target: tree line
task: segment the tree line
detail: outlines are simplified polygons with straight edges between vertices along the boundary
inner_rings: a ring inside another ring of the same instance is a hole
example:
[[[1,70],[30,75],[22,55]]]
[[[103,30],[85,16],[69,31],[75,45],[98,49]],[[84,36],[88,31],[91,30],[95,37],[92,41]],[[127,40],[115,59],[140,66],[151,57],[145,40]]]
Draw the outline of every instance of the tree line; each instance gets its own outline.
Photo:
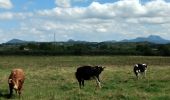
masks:
[[[119,42],[114,43],[108,42],[99,42],[101,43],[95,42],[58,42],[54,43],[50,42],[43,42],[41,43],[33,43],[15,44],[1,44],[0,47],[0,55],[132,55],[151,56],[170,56],[170,44],[155,44],[147,42],[135,43],[127,43],[123,42],[117,43]]]

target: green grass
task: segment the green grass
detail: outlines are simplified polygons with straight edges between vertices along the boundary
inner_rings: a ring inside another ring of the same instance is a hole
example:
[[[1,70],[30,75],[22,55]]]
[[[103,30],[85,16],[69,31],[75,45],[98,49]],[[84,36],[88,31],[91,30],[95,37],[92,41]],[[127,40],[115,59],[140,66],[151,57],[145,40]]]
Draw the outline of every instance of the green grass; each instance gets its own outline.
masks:
[[[149,100],[170,100],[170,57],[154,57],[132,56],[55,56],[23,56],[4,56],[0,58],[0,100],[6,100],[8,92],[8,86],[7,82],[11,69],[16,68],[23,68],[26,75],[26,79],[24,85],[21,99],[24,100],[90,100]],[[102,72],[101,76],[102,84],[102,88],[100,89],[96,88],[95,80],[89,81],[85,81],[85,86],[83,89],[79,89],[78,83],[74,75],[77,67],[83,65],[102,65],[107,68]],[[148,64],[148,68],[147,77],[137,80],[132,71],[134,63],[143,63],[143,62]],[[14,95],[11,100],[17,100],[18,96],[14,92]]]

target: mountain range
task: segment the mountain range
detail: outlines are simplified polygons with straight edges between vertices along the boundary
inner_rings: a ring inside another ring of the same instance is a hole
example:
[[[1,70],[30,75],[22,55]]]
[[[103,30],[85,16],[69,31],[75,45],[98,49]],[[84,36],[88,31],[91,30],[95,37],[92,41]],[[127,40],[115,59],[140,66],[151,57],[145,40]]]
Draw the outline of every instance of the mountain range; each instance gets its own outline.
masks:
[[[165,44],[170,43],[170,40],[163,39],[162,37],[155,35],[151,35],[147,37],[138,37],[134,39],[128,40],[123,40],[120,42],[148,42],[158,44]]]
[[[151,35],[147,37],[138,37],[134,39],[128,39],[130,40],[126,39],[119,41],[112,40],[110,41],[103,41],[106,42],[115,42],[113,43],[118,42],[148,42],[158,44],[165,44],[170,43],[170,40],[163,39],[162,37],[155,35]],[[10,44],[18,44],[27,43],[34,42],[32,41],[26,41],[18,39],[13,39],[5,43]],[[71,40],[72,43],[73,41],[76,42],[80,42],[78,41]],[[80,41],[83,42],[87,42],[85,41]],[[68,41],[66,42],[70,42],[70,40]]]

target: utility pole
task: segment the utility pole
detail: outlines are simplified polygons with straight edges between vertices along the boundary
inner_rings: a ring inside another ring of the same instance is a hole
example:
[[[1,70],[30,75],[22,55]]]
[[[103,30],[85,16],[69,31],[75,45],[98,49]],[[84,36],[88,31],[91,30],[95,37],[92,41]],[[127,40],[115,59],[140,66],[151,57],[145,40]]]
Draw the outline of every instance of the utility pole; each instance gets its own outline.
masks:
[[[55,39],[55,32],[54,35],[54,44],[56,40]]]
[[[55,38],[56,34],[54,32],[54,49],[55,51],[56,43],[56,36]]]

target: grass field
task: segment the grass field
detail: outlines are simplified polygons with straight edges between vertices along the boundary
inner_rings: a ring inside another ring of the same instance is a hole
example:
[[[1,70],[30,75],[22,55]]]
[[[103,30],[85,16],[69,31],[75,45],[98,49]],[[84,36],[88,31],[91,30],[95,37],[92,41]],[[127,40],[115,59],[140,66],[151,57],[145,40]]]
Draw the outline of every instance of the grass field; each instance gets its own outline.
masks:
[[[49,56],[1,56],[0,59],[0,100],[6,100],[8,92],[8,86],[7,82],[11,69],[16,68],[23,68],[26,74],[26,78],[23,89],[21,100],[170,100],[170,57],[154,57],[132,56]],[[79,89],[78,83],[74,75],[77,67],[83,65],[102,65],[107,68],[102,72],[101,77],[102,83],[102,88],[100,89],[96,88],[96,84],[94,80],[90,81],[85,81],[85,86],[83,89]],[[137,80],[132,71],[134,63],[148,63],[148,68],[147,77]],[[17,100],[18,96],[14,93],[12,100]]]

